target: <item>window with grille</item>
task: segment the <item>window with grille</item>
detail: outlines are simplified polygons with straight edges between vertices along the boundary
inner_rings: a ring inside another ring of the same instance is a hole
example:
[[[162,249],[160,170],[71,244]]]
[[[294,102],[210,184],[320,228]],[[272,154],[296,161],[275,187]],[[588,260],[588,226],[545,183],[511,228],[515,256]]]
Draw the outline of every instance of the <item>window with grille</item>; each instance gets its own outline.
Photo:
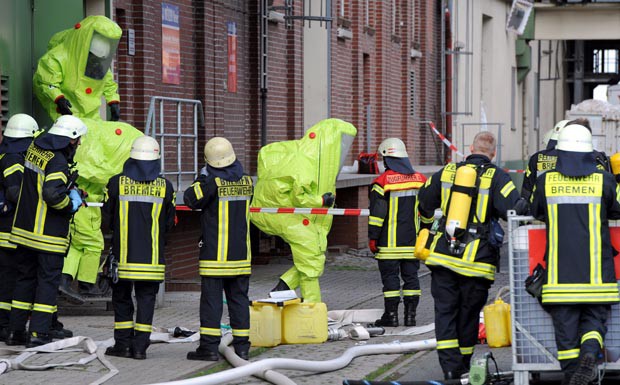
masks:
[[[593,73],[618,73],[619,67],[619,50],[615,49],[597,49],[593,51]]]

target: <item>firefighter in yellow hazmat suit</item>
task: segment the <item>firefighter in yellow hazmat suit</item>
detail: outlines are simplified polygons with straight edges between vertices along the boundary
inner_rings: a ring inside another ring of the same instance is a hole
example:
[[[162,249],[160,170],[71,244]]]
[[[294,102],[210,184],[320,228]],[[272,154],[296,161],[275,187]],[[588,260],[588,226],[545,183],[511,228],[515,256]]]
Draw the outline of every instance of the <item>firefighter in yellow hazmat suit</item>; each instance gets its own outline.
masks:
[[[296,140],[272,143],[259,150],[257,177],[252,207],[291,207],[308,208],[329,207],[333,205],[335,197],[336,178],[343,164],[349,149],[357,133],[356,128],[350,123],[337,119],[325,119],[307,130],[303,138]],[[282,275],[278,284],[274,290],[301,289],[301,296],[308,302],[322,302],[318,278],[323,274],[327,236],[331,228],[332,215],[278,214],[252,213],[251,221],[262,231],[271,235],[277,235],[290,245],[292,251],[294,266]]]
[[[82,141],[82,146],[75,156],[80,177],[77,181],[79,187],[88,193],[87,202],[101,202],[103,195],[103,189],[111,176],[121,172],[123,163],[128,157],[133,140],[143,134],[129,124],[119,122],[104,122],[100,117],[101,96],[104,96],[109,107],[112,121],[118,121],[120,117],[120,98],[117,91],[118,87],[110,69],[122,31],[116,23],[104,16],[88,16],[72,28],[56,33],[50,40],[47,51],[40,59],[33,79],[34,93],[53,120],[62,115],[72,114],[80,118],[88,127],[90,136]],[[70,228],[71,244],[64,265],[60,289],[72,302],[79,303],[84,300],[71,286],[72,279],[77,278],[84,294],[95,294],[92,284],[96,282],[101,253],[104,244],[101,229],[101,209],[91,207],[76,214]]]

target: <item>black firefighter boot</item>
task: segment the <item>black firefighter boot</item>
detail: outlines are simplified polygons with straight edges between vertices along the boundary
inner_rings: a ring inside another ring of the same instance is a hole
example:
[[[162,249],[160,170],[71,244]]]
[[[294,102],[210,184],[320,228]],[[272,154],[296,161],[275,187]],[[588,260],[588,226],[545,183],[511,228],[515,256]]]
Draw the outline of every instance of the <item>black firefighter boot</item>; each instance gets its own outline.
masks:
[[[394,298],[384,298],[384,302],[385,310],[381,318],[375,321],[374,326],[392,327],[399,327],[398,314],[398,306],[400,301],[400,297],[396,297]]]
[[[404,326],[416,326],[416,321],[415,319],[416,315],[416,311],[419,301],[419,296],[409,296],[404,298]]]

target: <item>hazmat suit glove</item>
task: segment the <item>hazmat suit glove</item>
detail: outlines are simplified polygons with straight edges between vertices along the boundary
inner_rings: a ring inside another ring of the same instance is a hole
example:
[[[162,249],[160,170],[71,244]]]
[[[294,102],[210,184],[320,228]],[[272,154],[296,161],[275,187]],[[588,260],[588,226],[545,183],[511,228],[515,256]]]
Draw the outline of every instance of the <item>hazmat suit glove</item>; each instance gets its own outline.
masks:
[[[514,209],[517,215],[528,215],[530,210],[530,204],[525,198],[521,197],[516,203],[514,207]]]
[[[120,118],[120,103],[116,102],[109,104],[111,116],[110,115],[111,121],[118,121]]]
[[[376,240],[374,239],[370,239],[368,243],[368,246],[371,252],[373,253],[377,253],[378,251],[378,249],[376,245]]]
[[[57,107],[57,111],[62,115],[72,115],[72,113],[71,109],[72,105],[66,98],[62,97],[61,97],[56,100]]]
[[[332,207],[335,201],[335,197],[332,192],[328,192],[322,195],[322,206],[325,207]]]
[[[71,189],[69,193],[69,197],[71,202],[72,208],[71,213],[73,213],[77,212],[79,208],[82,204],[83,202],[79,192],[75,189]]]

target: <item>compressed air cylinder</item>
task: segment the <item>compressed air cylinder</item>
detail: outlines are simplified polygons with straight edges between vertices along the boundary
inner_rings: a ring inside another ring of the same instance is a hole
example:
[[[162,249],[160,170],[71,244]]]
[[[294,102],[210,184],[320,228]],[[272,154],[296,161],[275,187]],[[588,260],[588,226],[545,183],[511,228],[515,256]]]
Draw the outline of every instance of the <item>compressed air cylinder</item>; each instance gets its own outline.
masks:
[[[448,236],[452,238],[459,237],[467,230],[468,221],[472,199],[471,196],[463,192],[453,190],[451,194],[446,223],[446,232]],[[454,186],[469,188],[475,187],[477,175],[474,168],[467,166],[462,166],[457,169],[454,182]]]
[[[613,174],[616,175],[620,174],[620,153],[615,153],[610,157],[610,161],[611,169]]]

